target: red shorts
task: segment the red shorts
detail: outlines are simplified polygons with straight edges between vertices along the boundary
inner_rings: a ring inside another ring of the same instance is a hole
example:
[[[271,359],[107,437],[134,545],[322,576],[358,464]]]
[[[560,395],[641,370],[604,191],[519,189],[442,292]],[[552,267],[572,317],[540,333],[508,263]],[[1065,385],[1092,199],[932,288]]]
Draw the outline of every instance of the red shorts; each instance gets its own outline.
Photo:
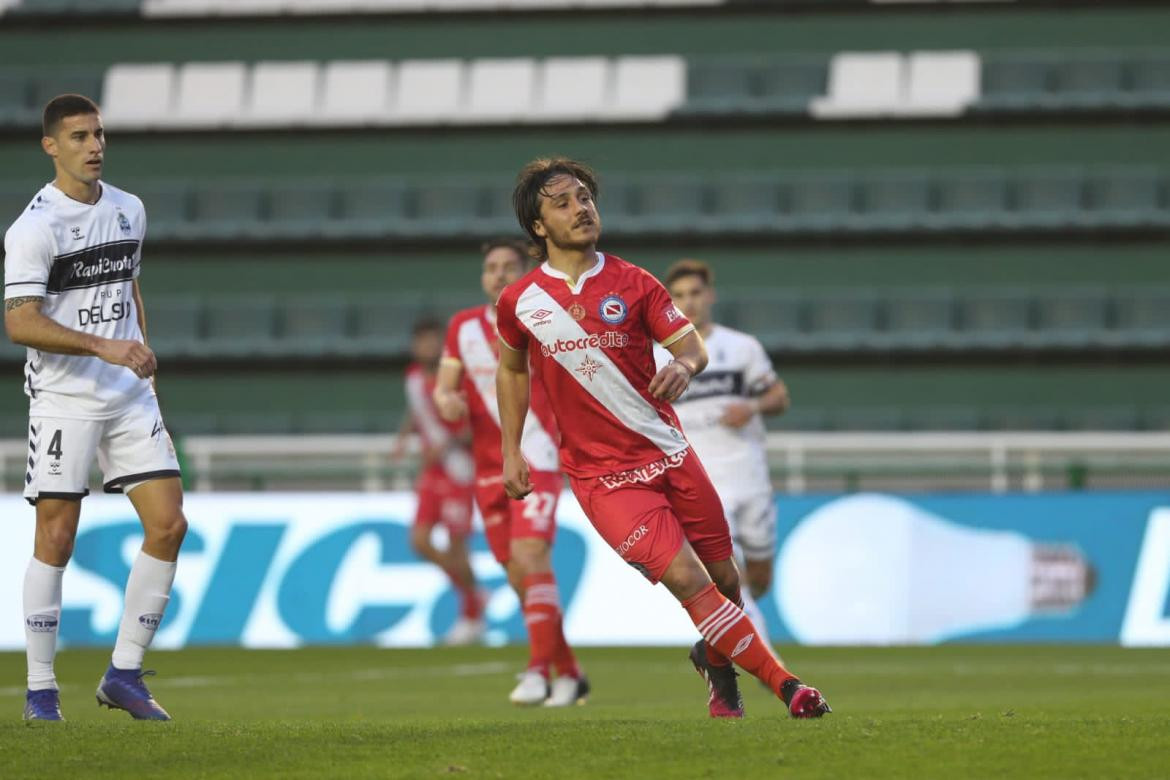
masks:
[[[570,485],[582,508],[596,530],[617,553],[652,582],[657,583],[686,540],[704,563],[726,560],[733,555],[731,536],[720,499],[699,459],[688,450],[638,468],[616,474],[580,479],[570,477]]]
[[[428,469],[420,474],[416,484],[417,502],[416,514],[414,521],[416,525],[431,526],[442,524],[451,536],[466,537],[471,533],[473,486],[469,483],[460,483],[453,480],[441,469]]]
[[[555,515],[560,493],[563,488],[563,476],[557,472],[532,471],[529,477],[535,489],[522,501],[508,499],[504,488],[502,475],[477,477],[475,485],[475,499],[482,515],[487,542],[497,561],[505,565],[510,558],[510,544],[512,539],[536,538],[545,539],[551,547],[555,536]]]

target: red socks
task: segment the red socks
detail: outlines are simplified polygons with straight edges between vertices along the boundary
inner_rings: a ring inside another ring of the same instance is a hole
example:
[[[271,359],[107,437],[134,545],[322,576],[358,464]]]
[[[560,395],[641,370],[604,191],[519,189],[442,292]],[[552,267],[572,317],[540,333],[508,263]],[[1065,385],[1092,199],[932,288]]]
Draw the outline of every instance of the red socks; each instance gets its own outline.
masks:
[[[555,665],[557,673],[562,676],[579,677],[579,672],[575,656],[564,638],[558,588],[552,571],[526,575],[522,583],[524,594],[523,613],[529,635],[530,649],[530,669],[536,669],[547,676],[550,664]]]
[[[758,634],[754,626],[741,609],[722,595],[713,582],[682,604],[706,641],[708,650],[708,662],[717,666],[729,659],[762,681],[782,699],[781,688],[786,681],[795,677],[778,662],[766,639]]]

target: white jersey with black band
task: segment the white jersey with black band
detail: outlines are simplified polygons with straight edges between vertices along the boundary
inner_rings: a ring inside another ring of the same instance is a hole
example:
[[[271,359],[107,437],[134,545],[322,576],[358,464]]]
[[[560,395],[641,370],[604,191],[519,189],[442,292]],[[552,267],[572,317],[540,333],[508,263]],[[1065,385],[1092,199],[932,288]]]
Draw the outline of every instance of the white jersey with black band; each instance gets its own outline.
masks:
[[[89,204],[74,200],[50,183],[40,190],[5,234],[5,298],[42,297],[41,312],[64,327],[110,339],[131,339],[144,342],[133,297],[133,282],[139,275],[146,219],[142,202],[135,196],[103,182],[98,202]],[[140,378],[127,367],[109,364],[96,357],[56,354],[28,348],[25,370],[25,392],[29,396],[31,416],[100,420],[113,418],[130,406],[154,395],[151,381]]]

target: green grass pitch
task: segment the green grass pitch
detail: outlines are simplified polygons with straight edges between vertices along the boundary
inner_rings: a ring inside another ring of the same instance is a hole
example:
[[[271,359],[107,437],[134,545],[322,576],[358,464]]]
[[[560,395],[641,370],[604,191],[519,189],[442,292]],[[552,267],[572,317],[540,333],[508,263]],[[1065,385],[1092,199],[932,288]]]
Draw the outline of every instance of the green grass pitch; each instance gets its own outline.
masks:
[[[109,656],[104,652],[66,649],[57,658],[66,724],[22,723],[24,656],[19,653],[0,654],[0,741],[0,778],[253,777],[307,778],[466,777],[715,778],[1170,777],[1170,651],[1055,645],[1038,647],[962,646],[905,649],[785,649],[785,659],[796,672],[822,688],[836,712],[818,721],[795,721],[750,678],[741,678],[748,718],[740,722],[712,721],[706,716],[705,691],[681,648],[587,648],[580,653],[595,688],[588,705],[559,711],[514,708],[505,699],[524,657],[520,647],[410,651],[354,648],[254,651],[202,649],[151,653],[147,666],[160,670],[149,685],[175,718],[171,723],[135,723],[124,713],[98,709],[92,692]]]

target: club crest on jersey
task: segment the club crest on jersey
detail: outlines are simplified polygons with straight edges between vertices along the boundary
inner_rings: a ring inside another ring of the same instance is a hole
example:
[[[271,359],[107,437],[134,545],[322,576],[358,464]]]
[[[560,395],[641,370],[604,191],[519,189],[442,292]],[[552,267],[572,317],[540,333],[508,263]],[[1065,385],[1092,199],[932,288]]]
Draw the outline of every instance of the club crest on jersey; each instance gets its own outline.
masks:
[[[580,321],[584,319],[586,315],[586,309],[579,303],[574,303],[569,307],[568,312],[575,321]]]
[[[123,213],[119,211],[118,214],[118,225],[122,232],[127,235],[131,233],[131,226],[129,221]]]
[[[616,294],[612,294],[601,300],[599,307],[599,314],[604,321],[611,324],[620,324],[626,319],[628,312],[628,308],[624,300]]]

